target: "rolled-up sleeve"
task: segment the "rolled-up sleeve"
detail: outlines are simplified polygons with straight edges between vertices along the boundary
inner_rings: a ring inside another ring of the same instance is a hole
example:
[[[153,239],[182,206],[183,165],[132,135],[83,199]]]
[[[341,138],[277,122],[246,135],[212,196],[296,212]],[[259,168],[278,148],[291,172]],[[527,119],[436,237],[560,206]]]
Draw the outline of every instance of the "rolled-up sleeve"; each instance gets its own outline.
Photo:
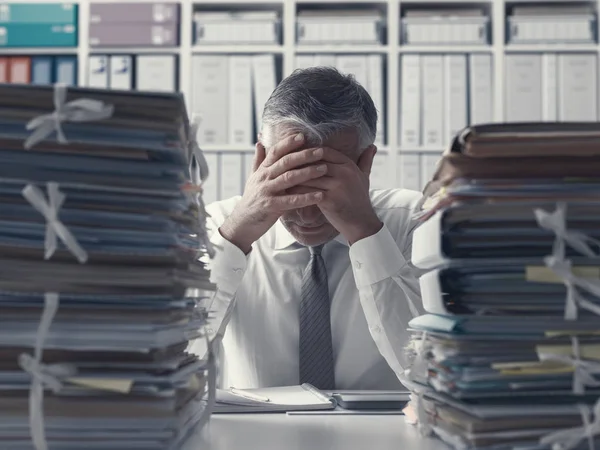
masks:
[[[395,238],[385,224],[377,233],[354,243],[350,248],[350,256],[355,282],[359,291],[361,304],[368,324],[371,335],[380,352],[394,372],[398,375],[402,374],[406,366],[404,350],[409,338],[407,330],[409,320],[423,313],[417,272],[409,261],[412,245],[412,229],[406,230],[399,238]]]

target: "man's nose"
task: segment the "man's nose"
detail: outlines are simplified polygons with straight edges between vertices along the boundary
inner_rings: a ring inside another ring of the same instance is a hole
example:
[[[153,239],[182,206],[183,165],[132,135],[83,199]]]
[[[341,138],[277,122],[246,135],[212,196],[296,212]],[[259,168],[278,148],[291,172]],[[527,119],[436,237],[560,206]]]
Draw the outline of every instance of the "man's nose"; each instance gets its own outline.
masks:
[[[319,220],[322,213],[319,208],[315,205],[305,207],[296,210],[301,220],[304,224],[311,224]]]

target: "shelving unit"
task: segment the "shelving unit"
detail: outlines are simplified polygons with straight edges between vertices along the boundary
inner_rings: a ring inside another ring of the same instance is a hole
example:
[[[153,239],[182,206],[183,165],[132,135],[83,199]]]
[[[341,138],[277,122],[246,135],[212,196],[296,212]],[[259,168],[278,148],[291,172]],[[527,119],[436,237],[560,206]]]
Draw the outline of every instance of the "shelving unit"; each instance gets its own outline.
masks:
[[[296,55],[333,53],[338,54],[381,54],[385,56],[386,84],[385,100],[387,115],[385,119],[387,141],[381,150],[387,154],[387,160],[378,167],[380,175],[387,177],[391,186],[399,186],[401,178],[401,153],[431,155],[439,154],[444,148],[402,148],[399,143],[399,125],[398,120],[399,102],[400,58],[405,54],[488,53],[492,55],[493,73],[493,121],[502,121],[504,117],[505,57],[506,53],[553,52],[600,52],[599,44],[572,44],[514,45],[505,43],[507,5],[524,4],[565,3],[558,0],[529,0],[525,1],[489,0],[275,0],[160,0],[164,2],[180,4],[180,45],[176,48],[90,48],[87,38],[90,13],[90,0],[73,1],[79,5],[79,44],[77,48],[0,48],[0,55],[35,55],[76,54],[78,58],[78,78],[80,84],[86,85],[88,69],[88,56],[95,54],[178,54],[179,74],[179,87],[189,101],[192,90],[192,56],[199,54],[258,54],[265,53],[278,55],[281,59],[283,76],[287,76],[294,70]],[[400,18],[402,7],[411,4],[439,5],[448,8],[473,5],[485,5],[490,12],[491,20],[491,45],[450,45],[426,46],[402,45],[400,41]],[[350,46],[346,45],[297,45],[295,36],[297,9],[311,4],[328,5],[337,9],[353,5],[379,5],[386,13],[387,44],[383,45]],[[193,13],[197,5],[236,9],[258,4],[282,10],[282,45],[193,45]],[[253,152],[253,146],[219,145],[206,147],[205,151],[234,152]],[[53,3],[57,0],[18,0],[23,3]],[[585,3],[596,5],[596,11],[600,10],[600,0],[591,0]],[[150,0],[126,0],[130,2],[144,3]],[[112,0],[94,0],[106,3],[116,3]]]

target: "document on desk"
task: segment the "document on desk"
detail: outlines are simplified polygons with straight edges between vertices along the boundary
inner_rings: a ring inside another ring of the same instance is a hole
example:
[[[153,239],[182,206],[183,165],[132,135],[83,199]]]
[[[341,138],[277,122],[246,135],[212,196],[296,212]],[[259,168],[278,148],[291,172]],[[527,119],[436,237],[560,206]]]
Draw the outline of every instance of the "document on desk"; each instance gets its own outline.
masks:
[[[227,390],[217,390],[217,400],[213,413],[262,413],[296,411],[322,410],[333,409],[336,404],[334,400],[309,384],[302,385],[251,389],[237,389],[233,387]]]

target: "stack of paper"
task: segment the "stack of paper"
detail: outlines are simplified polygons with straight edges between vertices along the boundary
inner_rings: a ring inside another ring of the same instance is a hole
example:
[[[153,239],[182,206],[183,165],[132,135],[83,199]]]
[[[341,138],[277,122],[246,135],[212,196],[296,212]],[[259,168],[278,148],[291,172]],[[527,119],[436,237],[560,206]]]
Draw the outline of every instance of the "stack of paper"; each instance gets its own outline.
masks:
[[[421,224],[414,236],[412,263],[428,272],[420,278],[424,307],[428,313],[411,321],[413,362],[405,381],[413,392],[422,431],[431,432],[454,447],[464,449],[588,449],[593,441],[600,445],[600,212],[600,124],[550,124],[481,125],[464,130],[454,141],[425,192]]]
[[[282,34],[280,13],[274,10],[270,11],[199,11],[194,14],[195,40],[195,45],[219,45],[235,43],[242,44],[280,44]]]
[[[203,361],[185,351],[189,340],[202,336],[207,314],[198,301],[212,289],[207,270],[198,259],[206,253],[205,213],[192,181],[207,176],[202,156],[193,141],[182,96],[46,86],[0,85],[0,334],[0,447],[8,449],[176,449],[190,432],[206,421],[215,395],[211,353]],[[207,386],[214,389],[207,400]]]
[[[487,45],[490,41],[490,19],[485,10],[481,8],[459,8],[445,9],[421,7],[408,8],[401,19],[402,31],[401,40],[404,45],[424,45],[438,44],[450,45]]]
[[[321,45],[325,44],[344,45],[374,45],[383,43],[385,24],[382,12],[378,9],[306,9],[298,12],[297,23],[297,43],[304,45]]]
[[[572,2],[575,4],[545,3],[534,5],[514,5],[507,18],[507,43],[512,44],[559,43],[591,43],[596,41],[597,27],[597,14],[595,5],[586,3]]]

